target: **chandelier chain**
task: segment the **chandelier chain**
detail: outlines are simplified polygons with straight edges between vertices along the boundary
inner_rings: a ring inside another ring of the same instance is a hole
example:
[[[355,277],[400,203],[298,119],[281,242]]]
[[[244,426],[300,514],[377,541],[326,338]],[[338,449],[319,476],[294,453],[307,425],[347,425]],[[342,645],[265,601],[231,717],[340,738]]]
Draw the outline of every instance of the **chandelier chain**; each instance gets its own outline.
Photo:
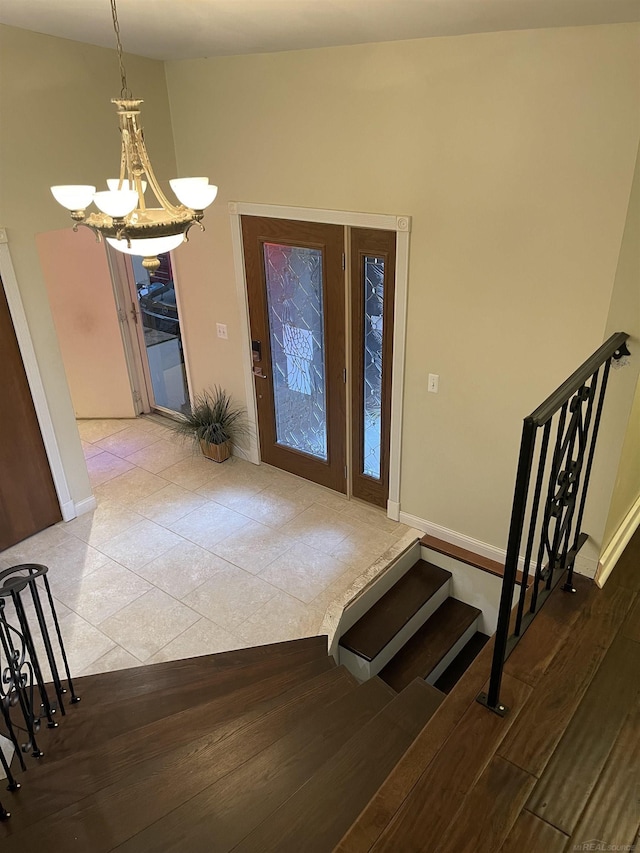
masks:
[[[126,71],[124,65],[122,54],[122,47],[120,37],[120,31],[117,13],[116,0],[111,0],[111,7],[113,23],[117,44],[117,50],[120,73],[122,86],[121,91],[121,97],[131,99],[132,95],[127,84]]]

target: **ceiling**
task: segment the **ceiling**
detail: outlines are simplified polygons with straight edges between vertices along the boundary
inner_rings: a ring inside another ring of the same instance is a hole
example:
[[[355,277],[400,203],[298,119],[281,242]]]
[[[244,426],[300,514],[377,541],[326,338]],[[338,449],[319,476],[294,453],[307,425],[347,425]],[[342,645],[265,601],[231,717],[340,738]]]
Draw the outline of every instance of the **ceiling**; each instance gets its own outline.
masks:
[[[574,26],[640,21],[640,0],[118,0],[118,14],[124,50],[151,58],[172,60],[223,55],[270,52],[309,48],[505,30]],[[0,23],[107,47],[114,47],[109,0],[0,0]]]

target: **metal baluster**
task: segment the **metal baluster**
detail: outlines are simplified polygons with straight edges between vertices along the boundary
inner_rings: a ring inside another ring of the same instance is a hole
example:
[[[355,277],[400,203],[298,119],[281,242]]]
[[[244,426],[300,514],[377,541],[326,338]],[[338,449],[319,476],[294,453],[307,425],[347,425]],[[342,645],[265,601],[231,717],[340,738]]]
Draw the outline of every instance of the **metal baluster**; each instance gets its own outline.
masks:
[[[15,581],[10,581],[12,596],[22,634],[24,638],[35,677],[42,704],[48,723],[49,728],[56,728],[58,723],[53,720],[54,709],[51,705],[46,688],[39,661],[20,594],[28,583],[26,580],[23,585]]]
[[[548,421],[544,428],[540,451],[538,469],[535,488],[530,517],[529,533],[523,570],[523,575],[519,598],[516,622],[514,633],[519,636],[521,630],[522,620],[527,590],[531,557],[535,536],[541,494],[546,464],[551,427],[552,422]]]
[[[22,770],[26,770],[26,766],[23,756],[14,728],[10,713],[10,694],[5,692],[4,685],[9,683],[8,673],[10,671],[8,666],[0,669],[0,707],[8,736],[12,742]],[[5,599],[0,596],[0,625],[5,622]]]
[[[527,418],[524,422],[519,458],[509,536],[499,610],[498,623],[494,641],[494,652],[488,693],[479,695],[478,700],[499,715],[504,715],[508,709],[499,702],[499,697],[509,632],[509,624],[519,556],[535,441],[536,427],[531,419]]]
[[[30,575],[29,586],[38,622],[41,632],[46,655],[50,668],[53,682],[61,713],[64,717],[65,711],[63,700],[63,691],[59,676],[57,665],[50,639],[49,632],[37,587],[36,579],[39,575],[33,575],[30,567],[29,571]],[[57,727],[57,723],[50,724],[49,727]]]
[[[581,401],[581,408],[586,401],[586,411],[581,419],[582,425],[578,424],[577,438],[578,442],[578,454],[575,467],[570,504],[567,511],[566,530],[560,563],[562,570],[567,569],[567,558],[572,537],[572,533],[578,494],[580,490],[585,453],[591,421],[595,394],[597,388],[599,369],[592,375],[590,383]],[[565,583],[562,588],[566,591],[575,591],[572,586]]]
[[[75,692],[69,666],[66,652],[52,595],[48,579],[46,574],[43,574],[43,580],[49,603],[63,661],[67,678],[68,687],[71,694],[71,704],[79,703],[81,699]]]
[[[13,684],[15,696],[15,702],[19,704],[29,737],[29,741],[22,746],[22,751],[26,752],[31,748],[33,757],[38,758],[44,755],[37,745],[36,732],[39,728],[39,720],[33,712],[33,677],[31,664],[24,658],[24,639],[18,630],[9,625],[6,621],[0,620],[0,643],[8,661],[11,678],[9,684]],[[23,644],[22,655],[13,647],[12,632],[19,636]],[[22,666],[27,666],[27,671],[31,674],[30,695],[28,691],[26,677],[21,674]]]
[[[549,541],[549,528],[553,506],[553,497],[561,456],[560,456],[568,403],[566,401],[560,411],[556,433],[556,439],[548,486],[539,547],[534,586],[530,607],[530,613],[536,613],[540,583],[543,578],[542,562],[544,557],[545,545],[549,559],[550,571],[553,564],[552,550]]]
[[[4,755],[2,749],[0,749],[0,763],[3,769],[8,783],[7,790],[12,791],[16,791],[21,787],[14,777],[11,770],[10,765]]]
[[[1,801],[0,804],[0,821],[3,821],[9,819],[11,815],[11,813],[9,812],[3,807]]]
[[[583,484],[580,506],[576,522],[574,543],[572,547],[574,551],[578,546],[585,506],[588,487],[599,429],[609,375],[611,362],[611,356],[605,363],[592,434],[588,458]],[[575,555],[568,567],[567,579],[564,585],[564,589],[570,591],[575,592],[572,581],[573,577],[575,559]]]

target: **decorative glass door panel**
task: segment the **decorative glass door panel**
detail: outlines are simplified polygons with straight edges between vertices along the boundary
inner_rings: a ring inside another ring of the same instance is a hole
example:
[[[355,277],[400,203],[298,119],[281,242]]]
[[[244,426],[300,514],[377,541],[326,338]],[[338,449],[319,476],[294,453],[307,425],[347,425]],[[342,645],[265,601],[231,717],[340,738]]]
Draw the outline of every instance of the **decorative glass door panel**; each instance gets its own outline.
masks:
[[[345,321],[343,255],[344,234],[342,226],[243,216],[242,224],[261,453],[263,461],[342,492],[346,492],[346,419],[344,374],[345,360]]]
[[[326,461],[327,457],[327,425],[322,250],[315,248],[291,246],[265,242],[263,246],[271,357],[271,367],[277,443]]]
[[[381,428],[382,390],[384,284],[385,258],[365,255],[363,259],[364,317],[363,351],[364,383],[363,417],[364,447],[362,463],[360,472],[377,480],[381,478],[381,452],[382,432]]]
[[[352,495],[386,508],[388,495],[393,311],[395,274],[395,232],[353,228],[351,232],[351,280],[353,388],[352,407]]]

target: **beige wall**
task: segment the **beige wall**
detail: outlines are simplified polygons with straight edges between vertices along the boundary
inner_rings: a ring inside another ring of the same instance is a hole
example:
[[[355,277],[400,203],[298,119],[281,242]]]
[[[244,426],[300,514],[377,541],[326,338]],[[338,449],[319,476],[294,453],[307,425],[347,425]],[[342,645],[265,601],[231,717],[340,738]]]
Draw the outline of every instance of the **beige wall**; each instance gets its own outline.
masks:
[[[115,51],[42,35],[0,25],[0,225],[7,229],[11,253],[73,499],[78,502],[89,495],[90,491],[67,384],[35,244],[35,233],[69,227],[69,216],[52,198],[48,186],[61,183],[88,183],[99,185],[119,167],[119,137],[115,109],[109,100],[120,93],[120,81]],[[163,63],[135,57],[126,57],[130,88],[145,98],[143,118],[149,150],[160,179],[170,178],[176,173]]]
[[[603,547],[607,546],[624,520],[630,509],[640,498],[640,379],[636,391],[625,438],[605,531],[603,538]]]
[[[241,399],[244,395],[239,324],[227,203],[232,200],[412,215],[412,223],[401,499],[402,510],[502,548],[505,544],[521,420],[603,340],[612,296],[640,129],[640,29],[636,24],[502,33],[170,63],[166,65],[179,174],[208,174],[221,193],[206,217],[207,230],[176,254],[192,376],[196,389],[218,381]],[[427,373],[440,373],[440,394],[426,394]],[[228,323],[229,341],[215,338],[215,322]]]
[[[90,231],[81,228],[77,234],[69,228],[36,235],[36,243],[75,415],[79,418],[131,418],[136,416],[108,261],[103,244],[97,242]]]
[[[632,355],[628,365],[612,373],[607,409],[603,421],[599,453],[595,461],[594,471],[601,485],[593,497],[594,503],[590,510],[595,510],[601,523],[601,552],[607,546],[640,495],[640,153],[639,149],[625,229],[621,247],[612,301],[607,326],[608,334],[615,329],[623,329],[631,335],[628,345]],[[619,448],[625,436],[618,466],[614,466],[615,459],[610,458],[610,448]]]

